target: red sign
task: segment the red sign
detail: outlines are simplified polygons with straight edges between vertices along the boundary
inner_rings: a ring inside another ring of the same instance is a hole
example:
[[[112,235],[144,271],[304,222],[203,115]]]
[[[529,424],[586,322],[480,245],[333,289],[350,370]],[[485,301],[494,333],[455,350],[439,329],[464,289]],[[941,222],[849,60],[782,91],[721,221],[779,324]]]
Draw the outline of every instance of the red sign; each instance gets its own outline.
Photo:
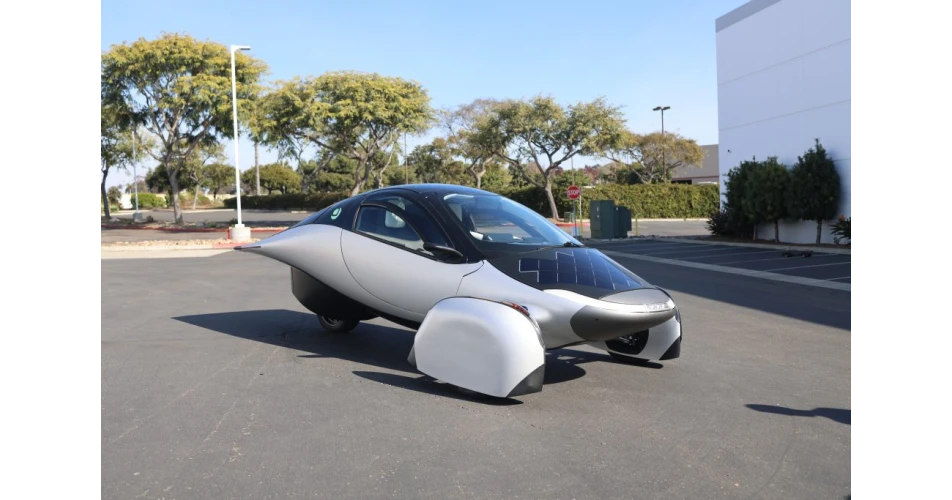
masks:
[[[578,198],[580,195],[580,188],[577,186],[573,185],[569,187],[568,186],[567,192],[568,198],[573,200]]]

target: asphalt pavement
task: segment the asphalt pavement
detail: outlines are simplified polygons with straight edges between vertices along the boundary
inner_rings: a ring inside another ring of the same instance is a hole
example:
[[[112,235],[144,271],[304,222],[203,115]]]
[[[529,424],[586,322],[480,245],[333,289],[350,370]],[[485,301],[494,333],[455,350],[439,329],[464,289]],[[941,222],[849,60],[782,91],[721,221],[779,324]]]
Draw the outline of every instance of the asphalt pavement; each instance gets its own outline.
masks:
[[[365,323],[349,334],[337,335],[321,332],[316,318],[293,299],[288,266],[259,256],[227,251],[196,258],[102,260],[102,499],[151,498],[577,498],[707,498],[808,499],[849,497],[851,484],[850,293],[637,259],[619,260],[642,277],[669,290],[680,307],[685,330],[681,358],[645,366],[623,365],[593,348],[576,347],[550,352],[543,392],[503,401],[471,399],[417,372],[405,361],[414,333],[381,319]]]

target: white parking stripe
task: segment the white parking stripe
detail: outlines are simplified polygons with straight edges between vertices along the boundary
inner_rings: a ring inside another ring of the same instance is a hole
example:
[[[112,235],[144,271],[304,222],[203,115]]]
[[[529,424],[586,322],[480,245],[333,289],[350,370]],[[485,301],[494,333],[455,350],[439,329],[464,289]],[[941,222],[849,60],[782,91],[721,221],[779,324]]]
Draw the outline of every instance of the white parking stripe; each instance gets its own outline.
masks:
[[[847,262],[843,262],[824,264],[813,265],[803,266],[797,266],[781,268],[777,268],[764,270],[766,272],[771,272],[783,270],[789,270],[806,268],[821,267],[826,266],[850,264],[848,260]]]
[[[614,250],[624,249],[628,249],[632,250],[642,248],[649,248],[653,250],[660,248],[672,248],[693,247],[692,245],[683,243],[665,243],[661,244],[655,243],[636,243],[634,244],[627,244],[607,246],[600,246],[595,248],[602,248]]]
[[[607,250],[601,250],[605,253],[614,257],[627,258],[670,265],[709,270],[724,273],[799,284],[818,287],[841,290],[851,292],[851,283],[835,282],[786,274],[768,272],[725,266],[663,258],[618,252]]]
[[[759,251],[741,252],[732,254],[714,255],[710,256],[692,257],[684,257],[687,259],[693,259],[714,258],[735,256],[757,254],[772,253],[776,253],[776,250],[757,250]]]
[[[774,260],[779,260],[783,259],[788,260],[792,257],[775,257],[777,258],[759,259],[753,259],[738,261],[723,262],[717,263],[721,265],[738,264],[752,262],[758,262]],[[835,256],[839,254],[815,254],[811,258],[826,257]]]
[[[839,280],[850,279],[850,276],[845,276],[847,277],[833,278],[832,278],[827,281],[835,281]]]
[[[640,255],[662,255],[666,254],[697,253],[703,253],[718,252],[728,250],[736,250],[736,248],[728,247],[724,247],[720,248],[704,248],[698,249],[696,248],[688,250],[667,250],[656,252],[643,253]]]

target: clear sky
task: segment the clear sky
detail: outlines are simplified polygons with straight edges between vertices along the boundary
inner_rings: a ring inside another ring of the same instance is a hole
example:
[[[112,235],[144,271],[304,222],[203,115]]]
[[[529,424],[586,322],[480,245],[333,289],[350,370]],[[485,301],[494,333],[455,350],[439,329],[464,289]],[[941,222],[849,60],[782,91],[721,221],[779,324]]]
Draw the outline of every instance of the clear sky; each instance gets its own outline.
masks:
[[[101,50],[140,38],[152,39],[164,32],[178,32],[228,45],[251,45],[249,54],[268,63],[270,81],[340,70],[366,71],[416,80],[429,92],[434,108],[451,107],[480,98],[520,98],[546,94],[565,104],[602,97],[621,107],[633,132],[660,130],[662,117],[651,109],[658,105],[672,106],[665,114],[665,128],[696,139],[700,145],[718,142],[715,36],[715,19],[743,4],[746,0],[566,1],[435,0],[375,1],[281,1],[263,2],[206,0],[147,2],[102,1]],[[253,163],[252,147],[245,141],[240,141],[240,167],[243,171]],[[131,182],[131,174],[111,174],[109,185]],[[261,150],[261,163],[277,159],[273,152]],[[231,141],[225,145],[230,158],[235,154]],[[150,160],[140,165],[140,173],[155,163]],[[409,140],[410,146],[423,140]]]

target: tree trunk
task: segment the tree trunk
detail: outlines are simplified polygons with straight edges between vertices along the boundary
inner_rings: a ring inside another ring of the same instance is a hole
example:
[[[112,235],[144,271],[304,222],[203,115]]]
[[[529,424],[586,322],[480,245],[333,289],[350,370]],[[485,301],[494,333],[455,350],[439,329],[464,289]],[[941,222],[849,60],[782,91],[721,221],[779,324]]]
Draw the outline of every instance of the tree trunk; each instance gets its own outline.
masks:
[[[548,199],[552,216],[556,220],[560,220],[558,213],[558,208],[554,199],[551,187],[551,183],[547,177],[545,183],[544,190]]]
[[[197,207],[197,202],[199,195],[199,186],[196,186],[195,189],[195,197],[194,195],[192,210],[195,210]]]
[[[171,198],[174,216],[174,224],[183,224],[184,222],[183,216],[181,211],[179,195],[180,190],[176,173],[174,172],[169,172],[169,178],[171,189]]]
[[[481,179],[485,172],[481,172],[483,173],[474,173],[475,178],[476,182],[476,189],[481,189]]]
[[[254,163],[256,175],[256,196],[260,196],[261,192],[260,180],[259,157],[259,144],[256,140],[254,143]]]
[[[106,181],[108,170],[103,171],[101,186],[101,192],[104,214],[107,221],[111,218],[109,202],[107,194],[106,185]]]
[[[819,245],[821,241],[822,221],[822,219],[817,219],[817,227],[816,240],[816,244]]]
[[[779,219],[778,219],[774,221],[775,237],[775,242],[778,243],[780,242],[779,237]]]
[[[752,241],[756,241],[757,237],[758,224],[754,222],[753,226]]]

